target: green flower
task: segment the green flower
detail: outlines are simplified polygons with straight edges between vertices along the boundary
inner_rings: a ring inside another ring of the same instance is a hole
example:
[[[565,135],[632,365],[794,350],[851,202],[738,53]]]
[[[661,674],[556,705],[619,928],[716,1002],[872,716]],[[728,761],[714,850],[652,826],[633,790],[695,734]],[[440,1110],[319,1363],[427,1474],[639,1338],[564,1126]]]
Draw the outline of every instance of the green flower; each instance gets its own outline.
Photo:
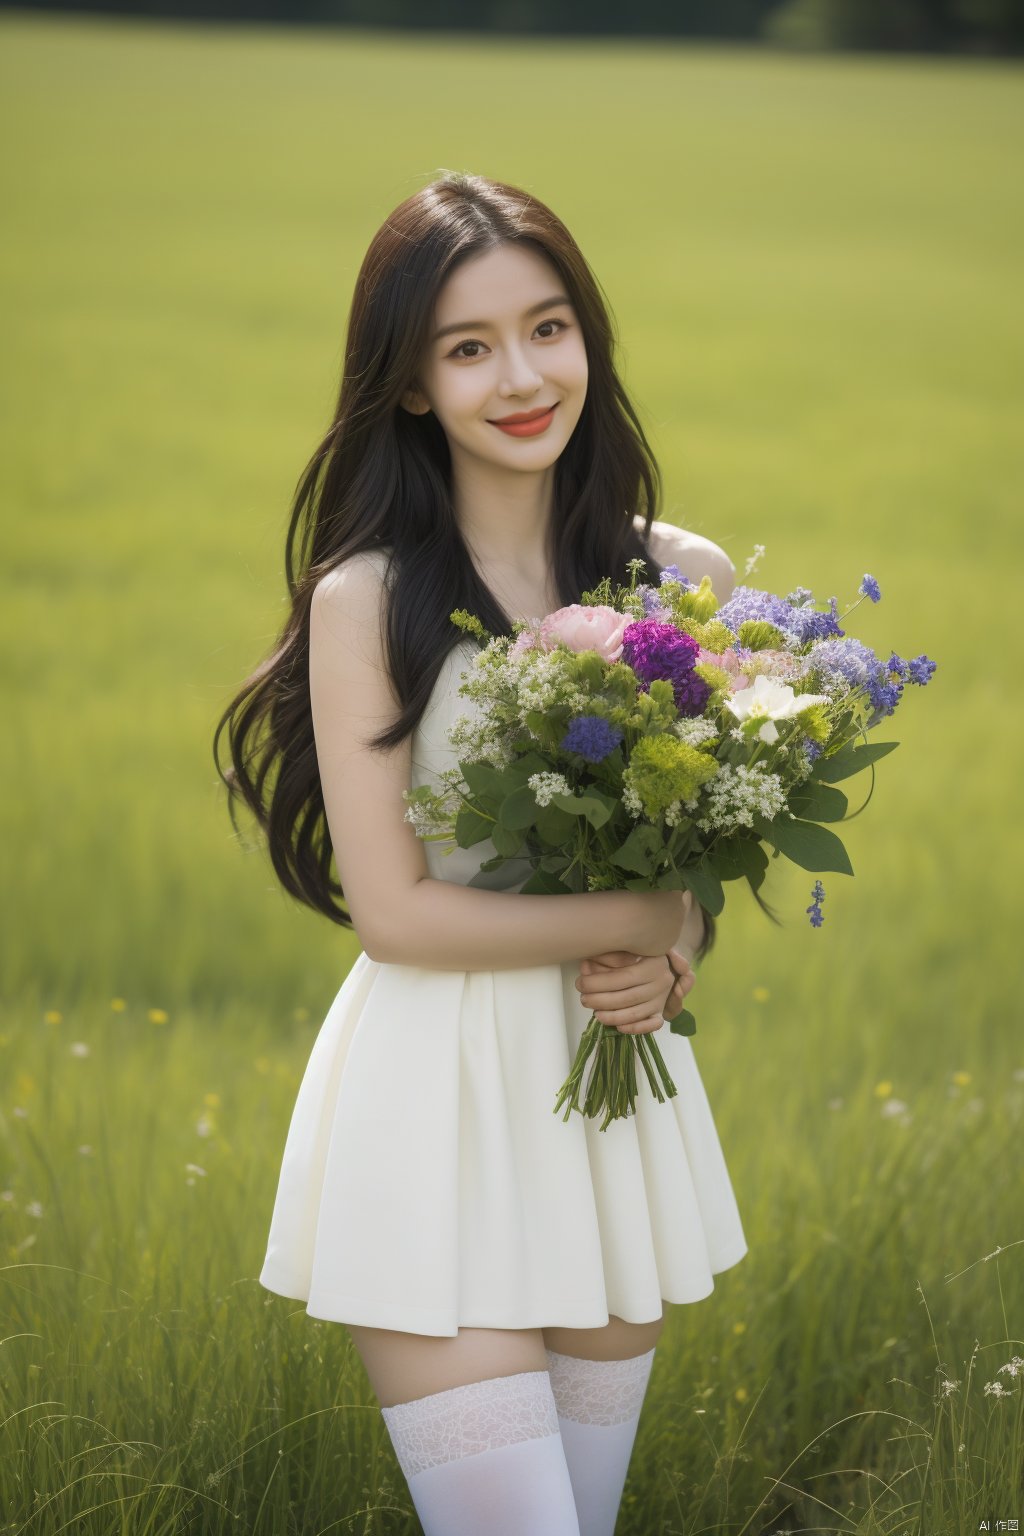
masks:
[[[656,735],[642,738],[633,749],[629,766],[623,775],[623,783],[629,785],[639,797],[646,815],[652,819],[665,810],[675,800],[691,800],[696,798],[700,786],[719,772],[718,760],[669,735]]]

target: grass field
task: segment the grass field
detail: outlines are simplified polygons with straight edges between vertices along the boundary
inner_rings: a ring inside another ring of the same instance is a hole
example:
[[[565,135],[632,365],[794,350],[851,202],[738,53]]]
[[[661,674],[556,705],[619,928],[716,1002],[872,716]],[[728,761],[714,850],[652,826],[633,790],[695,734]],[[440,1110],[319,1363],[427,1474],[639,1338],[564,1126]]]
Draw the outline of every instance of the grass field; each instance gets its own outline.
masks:
[[[826,923],[815,932],[804,915],[813,878],[787,865],[768,881],[782,930],[739,893],[693,995],[699,1056],[751,1247],[705,1302],[669,1311],[627,1484],[618,1536],[807,1530],[945,1536],[1024,1517],[1024,1254],[1021,824],[1010,796],[1020,756],[1021,360],[1019,152],[1024,106],[1020,68],[991,62],[789,56],[753,50],[280,32],[6,14],[0,20],[3,208],[3,563],[5,921],[0,926],[0,1389],[0,1530],[12,1533],[346,1532],[406,1536],[418,1529],[383,1424],[347,1335],[257,1286],[287,1118],[316,1031],[359,946],[285,899],[261,854],[242,855],[209,756],[215,716],[275,635],[284,611],[283,533],[294,482],[329,418],[354,278],[368,241],[390,208],[446,166],[525,184],[564,217],[593,265],[619,321],[624,374],[665,472],[665,516],[717,539],[739,566],[763,542],[757,580],[784,593],[800,582],[847,604],[865,571],[880,580],[883,601],[857,609],[861,639],[939,663],[928,690],[908,689],[868,812],[844,832],[858,878],[826,877]]]

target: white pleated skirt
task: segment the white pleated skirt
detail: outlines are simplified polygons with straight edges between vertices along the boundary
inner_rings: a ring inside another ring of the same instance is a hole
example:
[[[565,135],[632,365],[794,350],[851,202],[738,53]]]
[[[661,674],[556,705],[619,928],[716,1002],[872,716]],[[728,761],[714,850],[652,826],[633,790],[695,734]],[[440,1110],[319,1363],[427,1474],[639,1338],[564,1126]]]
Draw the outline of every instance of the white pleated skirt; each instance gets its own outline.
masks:
[[[612,1315],[637,1324],[662,1317],[663,1303],[697,1302],[713,1290],[713,1276],[735,1265],[748,1250],[724,1156],[689,1038],[662,1028],[655,1037],[679,1093],[659,1104],[638,1063],[636,1114],[609,1124],[553,1108],[590,1015],[574,986],[576,963],[497,971],[444,971],[377,962],[360,953],[320,1028],[298,1092],[286,1139],[260,1285],[274,1293],[304,1302],[311,1317],[439,1336],[455,1336],[460,1328],[603,1327]]]

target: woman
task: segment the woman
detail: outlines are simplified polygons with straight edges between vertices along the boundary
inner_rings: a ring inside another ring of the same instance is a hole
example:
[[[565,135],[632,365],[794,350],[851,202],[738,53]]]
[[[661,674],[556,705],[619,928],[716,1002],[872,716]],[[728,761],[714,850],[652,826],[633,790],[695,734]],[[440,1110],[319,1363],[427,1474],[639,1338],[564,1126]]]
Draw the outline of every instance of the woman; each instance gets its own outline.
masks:
[[[518,895],[525,868],[479,874],[491,843],[445,853],[415,837],[402,795],[455,761],[446,732],[465,705],[457,687],[471,657],[449,613],[465,607],[497,635],[570,602],[639,555],[651,581],[668,562],[728,597],[735,571],[717,544],[652,519],[660,481],[648,444],[614,368],[611,324],[590,269],[565,226],[530,194],[486,178],[447,173],[396,208],[373,239],[357,279],[336,418],[299,484],[285,554],[293,607],[277,648],[225,712],[233,762],[224,779],[261,820],[277,875],[290,894],[357,932],[363,948],[317,1035],[288,1131],[261,1285],[350,1328],[427,1536],[612,1533],[666,1302],[697,1301],[747,1251],[736,1203],[689,1039],[666,1031],[662,1051],[679,1095],[660,1104],[641,1083],[636,1114],[599,1132],[593,1121],[552,1111],[590,1012],[617,1029],[651,1031],[678,1012],[713,926],[686,892],[599,892],[559,896]]]

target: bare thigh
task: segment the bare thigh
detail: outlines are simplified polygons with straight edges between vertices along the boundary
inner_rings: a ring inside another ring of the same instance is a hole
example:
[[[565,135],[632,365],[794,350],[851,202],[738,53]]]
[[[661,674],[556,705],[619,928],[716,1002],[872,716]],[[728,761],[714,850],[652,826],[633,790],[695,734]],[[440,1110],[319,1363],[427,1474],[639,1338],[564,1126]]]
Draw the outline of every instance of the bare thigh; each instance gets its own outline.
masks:
[[[656,1346],[664,1325],[664,1303],[662,1317],[647,1323],[637,1324],[629,1323],[611,1313],[608,1324],[600,1328],[578,1329],[559,1327],[547,1327],[542,1330],[545,1346],[555,1352],[583,1359],[598,1360],[616,1360],[632,1358],[646,1353]]]
[[[606,1360],[632,1358],[654,1347],[662,1331],[664,1318],[643,1324],[628,1323],[613,1314],[606,1326],[590,1330],[555,1327],[516,1330],[508,1329],[460,1328],[456,1336],[433,1336],[359,1325],[346,1325],[380,1406],[388,1407],[444,1390],[494,1377],[548,1369],[546,1348],[579,1358]]]
[[[433,1336],[359,1325],[347,1325],[373,1390],[382,1408],[452,1388],[498,1376],[548,1369],[542,1329],[517,1329],[460,1328],[456,1336]]]

